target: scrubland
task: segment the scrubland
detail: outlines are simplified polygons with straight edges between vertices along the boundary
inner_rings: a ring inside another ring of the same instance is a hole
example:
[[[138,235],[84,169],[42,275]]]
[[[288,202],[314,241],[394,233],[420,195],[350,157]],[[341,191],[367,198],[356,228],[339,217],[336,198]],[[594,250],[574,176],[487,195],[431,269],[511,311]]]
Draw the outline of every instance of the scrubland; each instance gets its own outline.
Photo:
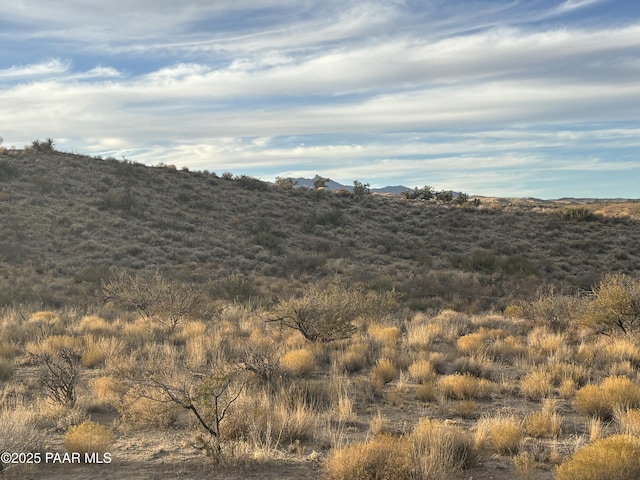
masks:
[[[0,267],[0,451],[31,453],[110,453],[110,464],[1,464],[5,478],[205,478],[437,479],[441,478],[548,479],[634,479],[640,473],[640,289],[639,206],[636,202],[543,201],[481,198],[478,202],[457,204],[379,196],[277,188],[247,177],[185,171],[51,152],[6,150],[0,156]]]

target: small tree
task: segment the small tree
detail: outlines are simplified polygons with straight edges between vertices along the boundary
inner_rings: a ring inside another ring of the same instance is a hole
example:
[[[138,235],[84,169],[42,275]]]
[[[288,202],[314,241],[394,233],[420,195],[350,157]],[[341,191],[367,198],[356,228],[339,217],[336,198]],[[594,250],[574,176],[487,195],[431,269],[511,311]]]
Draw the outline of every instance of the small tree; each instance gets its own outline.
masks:
[[[314,188],[318,189],[327,187],[326,186],[326,182],[327,183],[331,180],[328,178],[322,177],[317,175],[313,181]]]
[[[353,194],[357,197],[360,198],[364,197],[365,195],[369,195],[371,194],[370,185],[369,183],[363,184],[357,180],[354,180]]]
[[[221,427],[230,407],[240,396],[246,385],[245,367],[218,363],[209,366],[201,371],[195,371],[189,368],[179,359],[169,359],[157,352],[148,358],[139,358],[137,370],[124,376],[132,383],[133,397],[149,399],[156,402],[175,404],[190,412],[194,417],[204,434],[196,436],[196,447],[203,449],[217,464],[222,458]]]
[[[453,192],[451,191],[443,191],[445,190],[437,192],[435,194],[436,201],[437,200],[441,202],[451,202],[453,199]]]
[[[42,141],[36,139],[32,141],[31,148],[32,149],[39,152],[51,152],[55,151],[55,141],[51,138],[47,138],[46,140]]]
[[[430,185],[426,185],[422,188],[418,188],[416,187],[412,190],[407,190],[403,192],[404,198],[409,199],[414,199],[429,200],[434,197],[434,192],[433,187],[429,186]]]
[[[284,189],[293,189],[296,184],[299,183],[292,178],[290,177],[276,177],[276,181],[275,183],[277,187]]]
[[[76,397],[75,388],[78,380],[80,363],[80,353],[70,349],[62,348],[54,354],[47,352],[29,354],[32,361],[41,366],[40,380],[47,396],[58,404],[73,407],[76,401]]]
[[[596,287],[592,289],[593,296],[587,307],[586,319],[588,323],[598,328],[601,333],[606,333],[617,328],[624,333],[636,333],[640,331],[640,281],[628,275],[616,273],[605,275]]]

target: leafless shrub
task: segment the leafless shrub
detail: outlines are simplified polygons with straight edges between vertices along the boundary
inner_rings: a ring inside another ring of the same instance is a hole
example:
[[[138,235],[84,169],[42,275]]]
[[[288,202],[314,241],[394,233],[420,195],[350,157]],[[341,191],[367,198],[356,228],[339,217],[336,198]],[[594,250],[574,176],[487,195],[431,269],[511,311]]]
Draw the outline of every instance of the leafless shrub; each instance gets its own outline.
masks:
[[[114,302],[125,308],[133,308],[145,317],[152,318],[157,321],[170,332],[174,331],[179,321],[194,314],[200,307],[202,296],[201,289],[195,285],[177,281],[173,282],[166,279],[160,271],[149,273],[130,274],[121,269],[108,280],[100,282],[106,300]]]

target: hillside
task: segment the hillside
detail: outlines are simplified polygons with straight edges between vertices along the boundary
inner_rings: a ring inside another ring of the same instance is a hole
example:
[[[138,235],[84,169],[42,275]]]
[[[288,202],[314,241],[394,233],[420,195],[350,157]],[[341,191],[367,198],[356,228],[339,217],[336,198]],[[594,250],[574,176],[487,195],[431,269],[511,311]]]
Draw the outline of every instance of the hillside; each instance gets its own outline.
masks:
[[[600,479],[636,479],[640,468],[640,356],[637,300],[640,296],[639,202],[624,201],[503,199],[486,198],[447,202],[408,200],[400,196],[275,187],[250,177],[187,171],[32,149],[0,152],[0,453],[0,476],[8,480],[28,478],[75,479],[100,478],[265,479],[321,478],[335,480],[394,478],[399,480],[473,478],[552,480],[587,477],[589,472],[604,472]],[[77,462],[54,462],[56,456],[92,454]],[[597,285],[590,295],[573,295]]]
[[[529,299],[552,286],[562,290],[587,289],[608,270],[634,274],[640,272],[640,246],[630,240],[639,236],[640,204],[636,202],[504,200],[483,198],[479,205],[459,205],[407,200],[399,196],[370,194],[361,198],[349,194],[305,189],[282,189],[249,177],[185,171],[51,151],[5,150],[0,155],[0,303],[33,302],[56,307],[71,302],[81,305],[100,300],[99,281],[118,268],[134,270],[160,268],[172,277],[209,284],[212,295],[253,298],[267,301],[291,294],[305,284],[335,277],[376,290],[395,289],[413,309],[453,308],[466,311],[500,309],[519,299]]]

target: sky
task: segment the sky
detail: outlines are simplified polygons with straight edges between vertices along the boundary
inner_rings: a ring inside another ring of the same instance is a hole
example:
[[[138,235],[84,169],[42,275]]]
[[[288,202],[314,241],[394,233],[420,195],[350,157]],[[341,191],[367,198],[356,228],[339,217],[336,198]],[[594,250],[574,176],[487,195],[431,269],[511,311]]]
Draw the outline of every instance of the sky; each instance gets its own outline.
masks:
[[[539,197],[640,198],[640,2],[629,0],[261,0],[114,0],[94,2],[75,0],[2,0],[0,7],[0,132],[4,147],[22,148],[35,139],[53,138],[59,150],[95,156],[123,158],[151,165],[170,164],[191,169],[249,175],[271,181],[277,177],[312,177],[319,174],[350,186],[356,180],[378,187],[387,185],[424,186],[488,196]]]

